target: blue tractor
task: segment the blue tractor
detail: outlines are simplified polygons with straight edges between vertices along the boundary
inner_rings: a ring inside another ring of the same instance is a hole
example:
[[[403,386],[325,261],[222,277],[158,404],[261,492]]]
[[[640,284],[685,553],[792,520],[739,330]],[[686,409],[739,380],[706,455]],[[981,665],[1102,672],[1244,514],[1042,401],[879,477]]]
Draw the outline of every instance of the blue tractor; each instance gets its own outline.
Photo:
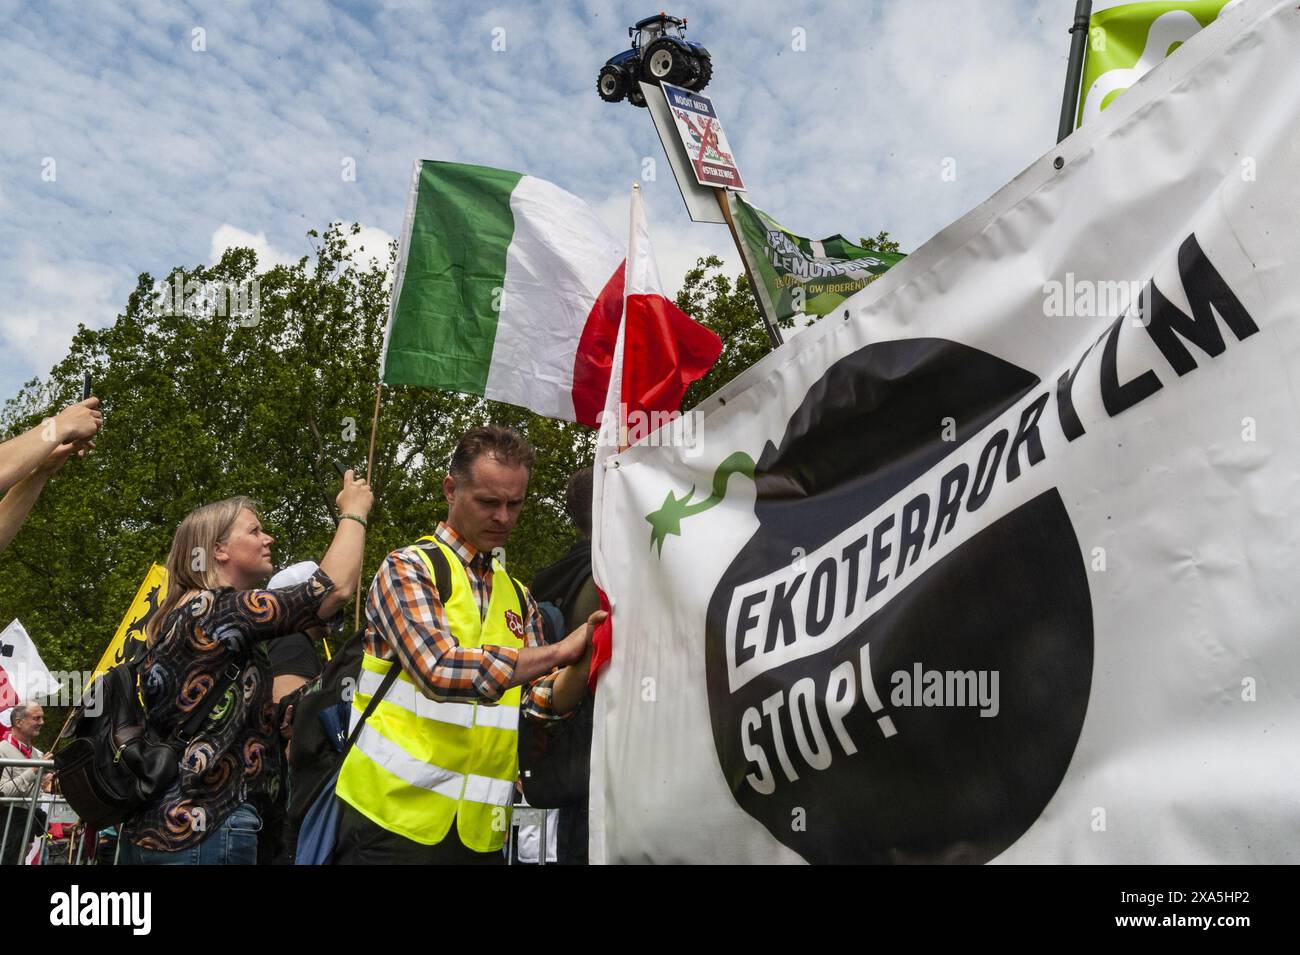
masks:
[[[711,57],[706,47],[685,38],[687,20],[669,16],[661,12],[658,16],[645,18],[628,29],[632,44],[631,48],[609,59],[599,73],[597,87],[600,97],[607,102],[616,103],[626,98],[635,106],[644,107],[646,103],[637,81],[643,81],[656,86],[664,82],[696,91],[704,89],[712,75]]]

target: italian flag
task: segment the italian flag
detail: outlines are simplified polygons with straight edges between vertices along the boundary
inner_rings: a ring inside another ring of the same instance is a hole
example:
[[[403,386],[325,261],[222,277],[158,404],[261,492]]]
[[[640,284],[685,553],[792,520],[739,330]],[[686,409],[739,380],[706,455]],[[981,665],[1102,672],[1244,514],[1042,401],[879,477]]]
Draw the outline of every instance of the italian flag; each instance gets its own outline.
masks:
[[[471,394],[524,407],[540,415],[597,426],[604,406],[613,353],[624,302],[625,250],[586,203],[550,182],[507,170],[424,160],[416,163],[406,213],[380,375],[386,385],[414,385]],[[686,386],[706,372],[721,350],[716,335],[679,313],[636,344],[636,360],[663,398],[675,394],[674,410]]]

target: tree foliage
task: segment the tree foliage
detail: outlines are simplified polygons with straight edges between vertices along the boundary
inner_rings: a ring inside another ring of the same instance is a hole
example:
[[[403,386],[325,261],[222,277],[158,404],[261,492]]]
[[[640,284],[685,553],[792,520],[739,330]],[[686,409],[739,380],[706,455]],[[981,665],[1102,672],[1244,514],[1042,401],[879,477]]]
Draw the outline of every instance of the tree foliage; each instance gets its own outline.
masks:
[[[722,339],[723,349],[717,362],[707,374],[688,388],[682,404],[684,409],[693,407],[766,355],[772,347],[751,292],[747,277],[741,275],[732,280],[722,273],[722,261],[714,255],[698,260],[696,267],[688,271],[675,303],[688,315],[712,329]],[[780,326],[783,330],[794,328],[793,319],[785,319]]]
[[[873,251],[891,253],[896,253],[900,251],[900,246],[898,242],[891,239],[888,231],[882,230],[873,238],[860,238],[859,245],[864,248]]]
[[[260,503],[277,565],[322,557],[333,533],[333,499],[340,486],[334,460],[364,473],[389,290],[383,262],[359,265],[349,250],[349,231],[334,225],[316,238],[317,255],[259,272],[252,249],[231,249],[216,265],[174,269],[164,280],[168,288],[234,288],[257,281],[257,322],[194,294],[179,308],[170,308],[153,276],[142,274],[116,322],[102,329],[79,328],[66,357],[44,378],[29,383],[0,411],[0,432],[11,437],[78,398],[83,371],[90,370],[106,417],[95,454],[72,461],[50,482],[20,535],[0,558],[0,625],[21,618],[52,670],[89,670],[99,658],[151,563],[165,561],[173,532],[184,515],[204,502],[246,493]],[[562,554],[575,535],[562,506],[568,475],[593,457],[595,432],[474,397],[414,388],[385,389],[374,460],[376,503],[370,521],[363,578],[366,585],[385,554],[431,531],[447,511],[440,484],[455,441],[469,426],[490,421],[513,425],[527,434],[539,451],[528,501],[506,554],[511,572],[524,579]],[[720,273],[721,263],[711,257],[688,274],[677,304],[720,334],[725,347],[719,364],[687,393],[688,408],[769,351],[767,340],[744,278],[732,282]],[[48,730],[57,732],[61,712],[52,708]]]

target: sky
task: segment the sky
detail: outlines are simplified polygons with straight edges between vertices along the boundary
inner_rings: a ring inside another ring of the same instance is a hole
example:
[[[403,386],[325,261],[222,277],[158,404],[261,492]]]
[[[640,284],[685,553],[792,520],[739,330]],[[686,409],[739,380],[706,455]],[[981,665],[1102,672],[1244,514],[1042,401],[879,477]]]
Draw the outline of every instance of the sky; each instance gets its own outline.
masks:
[[[363,225],[358,245],[381,255],[400,227],[413,159],[436,159],[497,166],[548,179],[588,201],[616,234],[626,234],[630,183],[641,182],[661,274],[672,292],[699,255],[718,254],[736,274],[741,266],[725,226],[690,222],[647,111],[600,101],[594,85],[603,61],[628,47],[627,26],[658,11],[642,4],[589,2],[430,3],[419,0],[184,3],[175,0],[0,2],[0,245],[0,402],[62,359],[77,327],[111,325],[141,273],[164,277],[173,267],[212,263],[231,245],[251,245],[263,267],[312,253],[307,231],[337,220]],[[688,36],[710,48],[715,72],[709,88],[753,202],[795,233],[814,238],[841,233],[853,240],[886,229],[910,252],[1001,187],[1054,144],[1075,0],[862,0],[840,3],[693,0],[666,12],[689,18]]]

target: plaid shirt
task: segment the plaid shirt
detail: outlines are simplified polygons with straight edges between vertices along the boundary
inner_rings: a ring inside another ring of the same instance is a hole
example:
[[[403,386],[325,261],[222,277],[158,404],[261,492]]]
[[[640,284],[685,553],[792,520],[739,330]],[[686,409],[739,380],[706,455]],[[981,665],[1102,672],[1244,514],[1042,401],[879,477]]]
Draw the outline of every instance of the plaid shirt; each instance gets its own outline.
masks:
[[[414,546],[390,553],[375,576],[367,601],[364,650],[385,661],[396,658],[424,695],[437,701],[496,703],[507,688],[517,663],[519,649],[491,645],[473,649],[461,647],[456,637],[451,633],[442,600],[425,564]],[[433,534],[459,557],[467,572],[481,619],[486,616],[492,588],[491,554],[479,552],[442,521]],[[557,669],[525,687],[521,696],[521,715],[544,719],[560,718],[552,708],[552,691]],[[525,588],[525,647],[545,645],[537,603]]]

